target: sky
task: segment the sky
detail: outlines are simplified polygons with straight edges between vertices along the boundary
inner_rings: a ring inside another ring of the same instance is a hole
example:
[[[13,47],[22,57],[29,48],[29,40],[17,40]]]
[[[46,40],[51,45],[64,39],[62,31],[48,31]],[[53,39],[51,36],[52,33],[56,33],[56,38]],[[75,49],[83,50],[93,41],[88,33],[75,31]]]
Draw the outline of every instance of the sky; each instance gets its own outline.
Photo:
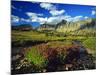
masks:
[[[96,18],[96,7],[94,6],[80,5],[66,4],[50,3],[33,2],[31,1],[29,2],[25,1],[27,2],[23,1],[12,1],[11,6],[11,24],[14,25],[26,24],[30,24],[34,27],[37,27],[42,24],[46,23],[55,25],[56,24],[62,21],[63,20],[65,20],[69,22],[75,22],[80,20],[84,20],[90,18]]]

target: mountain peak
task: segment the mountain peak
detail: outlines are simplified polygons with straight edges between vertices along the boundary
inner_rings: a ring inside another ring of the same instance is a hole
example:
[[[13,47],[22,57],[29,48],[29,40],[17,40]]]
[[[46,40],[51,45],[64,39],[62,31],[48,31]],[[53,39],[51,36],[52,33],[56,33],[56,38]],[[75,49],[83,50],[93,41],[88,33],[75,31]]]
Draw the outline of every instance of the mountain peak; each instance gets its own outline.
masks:
[[[57,24],[66,24],[67,22],[67,21],[63,19],[62,21]]]

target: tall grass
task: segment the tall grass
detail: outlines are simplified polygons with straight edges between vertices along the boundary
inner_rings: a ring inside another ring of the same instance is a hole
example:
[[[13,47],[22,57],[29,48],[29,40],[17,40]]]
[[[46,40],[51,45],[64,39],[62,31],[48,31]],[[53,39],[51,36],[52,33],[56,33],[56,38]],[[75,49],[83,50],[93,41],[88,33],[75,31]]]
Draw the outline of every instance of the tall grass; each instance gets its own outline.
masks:
[[[27,51],[26,56],[26,57],[28,60],[29,61],[33,64],[39,69],[46,67],[47,63],[47,60],[43,57],[44,56],[40,54],[40,52],[35,48],[33,47],[29,49],[31,50]]]

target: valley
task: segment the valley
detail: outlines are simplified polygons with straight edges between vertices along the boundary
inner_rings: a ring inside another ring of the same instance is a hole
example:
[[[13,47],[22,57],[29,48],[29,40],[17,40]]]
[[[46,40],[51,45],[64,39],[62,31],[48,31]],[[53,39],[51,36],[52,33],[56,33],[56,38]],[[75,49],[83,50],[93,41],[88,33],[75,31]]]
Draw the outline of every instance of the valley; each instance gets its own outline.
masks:
[[[52,25],[48,24],[45,23],[34,29],[33,29],[30,24],[29,27],[25,25],[20,25],[16,27],[17,26],[12,26],[12,35],[11,33],[12,39],[12,44],[11,42],[12,48],[12,68],[12,72],[17,74],[20,73],[28,73],[33,72],[31,73],[46,72],[65,71],[82,70],[86,70],[93,69],[97,68],[95,67],[96,61],[95,63],[96,53],[96,26],[95,19],[88,19],[86,20],[75,22],[68,22],[64,20],[63,20],[56,25]]]

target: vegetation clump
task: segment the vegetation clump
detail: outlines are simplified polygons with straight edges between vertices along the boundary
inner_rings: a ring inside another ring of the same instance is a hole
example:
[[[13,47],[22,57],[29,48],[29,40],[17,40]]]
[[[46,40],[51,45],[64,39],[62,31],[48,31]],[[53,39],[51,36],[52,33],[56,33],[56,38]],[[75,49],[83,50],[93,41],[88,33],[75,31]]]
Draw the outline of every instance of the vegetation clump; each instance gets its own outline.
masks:
[[[33,47],[29,49],[26,54],[26,57],[28,60],[29,61],[37,67],[37,69],[45,68],[47,64],[48,61],[43,57],[45,56],[42,56],[38,50],[35,48]]]

